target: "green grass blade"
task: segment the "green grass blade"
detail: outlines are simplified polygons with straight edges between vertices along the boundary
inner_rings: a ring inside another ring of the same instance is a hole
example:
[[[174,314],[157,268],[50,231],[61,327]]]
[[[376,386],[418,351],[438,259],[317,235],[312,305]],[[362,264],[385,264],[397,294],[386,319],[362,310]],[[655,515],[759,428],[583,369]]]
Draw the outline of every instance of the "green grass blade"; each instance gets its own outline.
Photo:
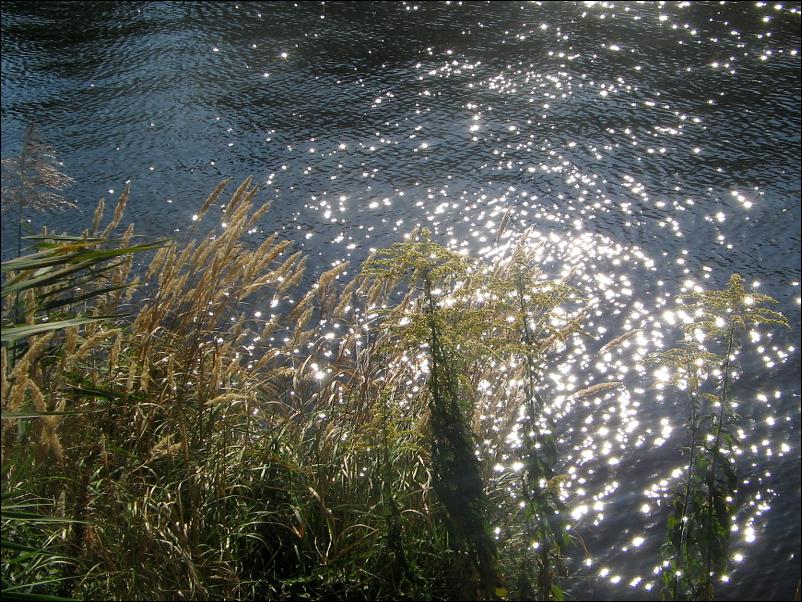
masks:
[[[91,291],[76,297],[71,297],[64,299],[58,299],[47,303],[40,307],[41,311],[47,312],[66,306],[73,305],[110,292],[127,288],[132,285],[129,284],[107,287]]]
[[[46,550],[29,546],[28,546],[4,539],[0,540],[0,547],[4,550],[12,550],[34,554],[44,554],[42,555],[51,554]]]
[[[35,523],[72,523],[91,524],[86,521],[62,517],[42,515],[34,512],[25,512],[2,510],[0,513],[0,519],[5,520],[14,520]]]
[[[2,600],[7,601],[34,602],[38,601],[42,602],[53,601],[57,601],[74,602],[74,599],[50,595],[26,593],[11,591],[7,592],[3,589],[2,596]]]
[[[31,419],[46,416],[58,416],[75,415],[102,411],[100,410],[92,410],[88,411],[60,411],[38,412],[2,412],[2,420],[11,419],[9,420],[18,419]]]
[[[167,239],[161,239],[153,242],[117,249],[99,249],[79,248],[74,251],[65,252],[68,247],[73,245],[55,245],[47,250],[17,258],[12,259],[2,263],[2,272],[26,270],[92,260],[96,262],[118,256],[156,249],[166,244]],[[97,244],[107,241],[100,240],[90,244]]]
[[[32,325],[20,325],[4,327],[0,336],[0,341],[4,344],[6,344],[38,334],[51,331],[108,319],[123,317],[123,315],[113,315],[111,316],[106,316],[86,318],[76,318],[36,324]]]
[[[28,289],[40,286],[45,286],[62,280],[66,277],[90,266],[96,261],[88,260],[60,270],[55,271],[49,270],[44,273],[29,279],[16,279],[2,288],[1,296],[6,296],[12,293],[20,292]]]

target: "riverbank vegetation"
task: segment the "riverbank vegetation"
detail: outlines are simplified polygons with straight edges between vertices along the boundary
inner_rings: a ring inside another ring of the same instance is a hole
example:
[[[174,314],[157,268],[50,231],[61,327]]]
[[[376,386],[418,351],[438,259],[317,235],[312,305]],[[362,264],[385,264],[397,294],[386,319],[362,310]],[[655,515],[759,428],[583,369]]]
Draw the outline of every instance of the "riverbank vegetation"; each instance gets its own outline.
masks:
[[[522,241],[509,256],[484,264],[437,244],[425,229],[373,254],[355,274],[347,263],[335,264],[305,289],[306,257],[274,233],[253,246],[242,241],[266,215],[249,180],[226,199],[222,183],[202,205],[187,240],[140,242],[131,227],[120,233],[127,191],[106,226],[102,204],[82,236],[57,236],[47,232],[28,239],[37,250],[3,264],[2,431],[2,574],[4,599],[287,599],[565,599],[583,566],[582,534],[569,528],[566,451],[560,444],[571,425],[555,416],[544,381],[571,341],[584,338],[588,306],[567,275],[555,279],[541,272],[531,248]],[[783,316],[764,308],[772,299],[746,291],[737,274],[725,290],[705,292],[687,300],[694,319],[682,345],[652,359],[671,373],[677,394],[688,397],[686,472],[669,511],[662,580],[666,599],[713,599],[716,576],[723,574],[736,478],[732,450],[736,421],[731,389],[739,339],[750,324],[785,325]],[[614,394],[623,383],[609,380],[572,394],[575,399]],[[211,212],[225,227],[203,228]],[[146,267],[132,270],[133,260],[148,253]],[[605,347],[611,348],[628,333],[613,333]]]

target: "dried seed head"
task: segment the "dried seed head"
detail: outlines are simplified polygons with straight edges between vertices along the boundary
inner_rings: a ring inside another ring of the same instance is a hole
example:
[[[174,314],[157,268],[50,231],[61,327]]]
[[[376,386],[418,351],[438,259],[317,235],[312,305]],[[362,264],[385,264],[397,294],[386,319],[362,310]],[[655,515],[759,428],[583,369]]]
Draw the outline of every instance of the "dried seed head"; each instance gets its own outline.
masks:
[[[119,224],[121,220],[129,197],[130,185],[127,185],[120,196],[112,219],[103,231],[101,235],[102,238],[108,238],[110,235]]]
[[[104,211],[105,206],[105,202],[104,198],[100,198],[94,213],[93,219],[92,230],[91,229],[92,236],[96,236],[101,222]]]

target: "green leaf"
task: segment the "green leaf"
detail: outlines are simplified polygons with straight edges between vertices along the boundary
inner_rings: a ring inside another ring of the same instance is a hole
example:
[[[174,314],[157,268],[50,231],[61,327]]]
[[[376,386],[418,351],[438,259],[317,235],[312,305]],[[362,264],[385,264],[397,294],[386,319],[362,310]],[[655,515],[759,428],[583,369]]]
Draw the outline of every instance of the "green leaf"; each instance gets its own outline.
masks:
[[[87,283],[92,283],[102,274],[116,268],[124,262],[121,260],[102,265],[99,267],[88,267],[85,272],[71,277],[69,280],[65,280],[65,285],[45,291],[37,291],[37,297],[44,299],[58,296],[72,290],[76,287],[80,287]]]
[[[39,548],[28,546],[4,539],[0,540],[0,546],[3,549],[13,550],[35,554],[50,555],[48,554],[52,554],[46,550]],[[5,594],[3,597],[5,598]]]
[[[0,513],[0,519],[5,520],[17,520],[26,522],[43,523],[72,523],[91,524],[86,521],[62,517],[42,515],[32,512],[25,512],[2,510]]]
[[[73,411],[53,411],[49,412],[2,412],[2,420],[11,419],[21,419],[38,418],[43,416],[60,415],[68,415],[84,413],[87,412]]]
[[[72,264],[68,267],[56,271],[50,270],[28,279],[15,279],[2,288],[2,296],[4,296],[37,287],[44,286],[63,280],[68,276],[87,268],[98,262],[95,260],[89,259],[76,264]]]
[[[59,299],[43,304],[40,309],[45,312],[49,312],[64,306],[73,305],[110,292],[131,287],[130,283],[125,285],[118,285],[90,291],[82,295],[75,297],[70,297],[63,299]]]
[[[57,555],[52,552],[45,549],[28,546],[4,539],[0,540],[0,547],[5,550],[13,550],[36,555],[46,555],[52,557],[56,557],[60,559],[77,561],[79,559],[69,556],[61,555]],[[3,599],[5,599],[7,590],[3,590]]]
[[[88,261],[95,263],[114,257],[145,251],[157,249],[167,243],[167,239],[161,239],[150,243],[115,249],[101,249],[79,248],[74,251],[64,251],[70,247],[78,245],[56,245],[45,251],[9,260],[2,263],[2,272],[27,270],[66,264],[73,264]],[[93,239],[92,245],[107,241],[101,239]],[[83,238],[76,242],[83,242]]]
[[[64,249],[63,245],[55,245],[50,249],[29,255],[26,255],[3,262],[1,268],[3,273],[11,271],[18,271],[38,269],[55,266],[55,265],[72,263],[72,259],[77,256],[77,252],[59,252],[59,249]]]
[[[49,243],[46,241],[68,241],[75,242],[80,241],[93,242],[103,242],[107,240],[105,239],[97,237],[86,237],[79,235],[69,235],[63,234],[59,235],[51,234],[40,234],[38,235],[30,235],[22,237],[24,240],[41,241],[34,244],[39,248],[44,248],[58,246],[54,243]]]
[[[51,331],[108,319],[124,317],[124,314],[85,318],[74,318],[66,320],[61,320],[30,325],[20,325],[4,327],[0,336],[1,342],[6,344],[38,334]]]
[[[3,589],[2,598],[5,601],[36,602],[46,602],[50,601],[65,602],[74,602],[75,599],[43,594],[25,593],[13,591],[8,592]],[[35,584],[31,584],[32,588]]]

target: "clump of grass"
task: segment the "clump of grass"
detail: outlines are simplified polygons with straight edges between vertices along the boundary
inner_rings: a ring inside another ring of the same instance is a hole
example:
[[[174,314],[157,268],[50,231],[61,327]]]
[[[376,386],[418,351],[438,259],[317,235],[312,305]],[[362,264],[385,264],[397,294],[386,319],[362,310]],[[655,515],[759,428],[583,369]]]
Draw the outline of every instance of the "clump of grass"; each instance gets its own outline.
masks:
[[[188,241],[137,245],[132,227],[115,235],[123,221],[127,190],[104,228],[102,203],[82,237],[41,235],[37,254],[4,264],[4,347],[0,352],[3,411],[3,471],[4,505],[36,503],[38,512],[62,522],[18,524],[4,518],[3,529],[42,554],[26,563],[3,545],[3,580],[24,591],[87,598],[162,599],[487,599],[508,598],[560,599],[566,595],[565,562],[570,540],[565,522],[561,434],[567,420],[555,425],[542,379],[568,341],[582,335],[583,301],[567,281],[547,279],[522,243],[509,259],[486,266],[443,248],[424,231],[375,254],[355,277],[344,262],[321,274],[308,291],[298,291],[307,261],[289,242],[269,233],[255,248],[242,241],[262,223],[268,207],[257,202],[255,187],[247,179],[223,203],[224,182],[203,203]],[[728,482],[730,359],[746,325],[782,322],[782,317],[759,307],[769,299],[745,293],[737,279],[727,289],[692,298],[704,320],[718,312],[724,323],[696,323],[725,348],[717,355],[688,344],[661,357],[689,377],[691,460],[675,514],[697,521],[670,523],[669,564],[680,571],[692,567],[672,591],[701,595],[705,569],[718,570],[715,539],[726,522]],[[697,372],[699,363],[724,362],[717,389]],[[132,253],[155,252],[137,280],[132,278]],[[572,394],[576,398],[620,387],[609,381]],[[15,304],[25,323],[13,320]],[[12,354],[13,339],[25,344]]]
[[[68,462],[63,430],[64,419],[75,414],[68,388],[68,377],[74,365],[102,348],[104,342],[119,331],[103,323],[110,319],[101,313],[108,305],[115,305],[130,292],[128,277],[132,254],[157,248],[161,243],[131,245],[131,229],[119,239],[84,236],[75,237],[44,234],[32,238],[39,252],[2,263],[4,282],[3,347],[0,351],[3,410],[3,549],[4,565],[3,598],[36,596],[49,584],[60,589],[70,582],[78,560],[60,550],[61,534],[71,531],[79,539],[84,529],[85,497],[79,498],[73,512],[66,504],[66,493],[74,475]],[[24,308],[20,310],[18,300],[23,294]],[[59,516],[47,515],[56,507]]]
[[[267,208],[254,206],[254,190],[246,180],[221,211],[226,228],[203,239],[158,249],[139,286],[139,311],[133,320],[103,318],[99,323],[75,322],[31,339],[28,353],[14,366],[4,363],[4,401],[43,399],[64,413],[37,421],[59,459],[55,465],[38,465],[37,470],[54,478],[42,490],[89,526],[68,527],[55,542],[55,551],[72,557],[76,568],[63,571],[57,593],[92,597],[185,598],[321,595],[394,597],[405,590],[411,595],[438,587],[440,562],[412,564],[423,553],[436,560],[443,535],[419,510],[428,498],[428,476],[416,413],[385,408],[380,424],[372,419],[376,398],[396,397],[400,371],[389,371],[380,336],[363,345],[358,307],[366,308],[382,298],[382,292],[352,285],[349,296],[334,303],[332,284],[346,265],[323,273],[315,288],[284,315],[259,316],[244,309],[251,298],[287,305],[304,267],[303,258],[272,234],[256,249],[245,249],[239,238],[256,224]],[[311,373],[314,358],[326,341],[310,323],[313,314],[349,329],[323,383]],[[85,299],[85,315],[101,317],[120,297],[112,290]],[[28,431],[13,439],[4,438],[9,458],[24,454],[34,435]],[[199,214],[214,212],[223,189],[218,186]],[[383,575],[389,558],[397,569],[389,579]],[[77,254],[94,244],[94,238],[84,237]],[[30,286],[40,297],[46,289],[34,282]],[[380,463],[372,450],[383,449]]]

